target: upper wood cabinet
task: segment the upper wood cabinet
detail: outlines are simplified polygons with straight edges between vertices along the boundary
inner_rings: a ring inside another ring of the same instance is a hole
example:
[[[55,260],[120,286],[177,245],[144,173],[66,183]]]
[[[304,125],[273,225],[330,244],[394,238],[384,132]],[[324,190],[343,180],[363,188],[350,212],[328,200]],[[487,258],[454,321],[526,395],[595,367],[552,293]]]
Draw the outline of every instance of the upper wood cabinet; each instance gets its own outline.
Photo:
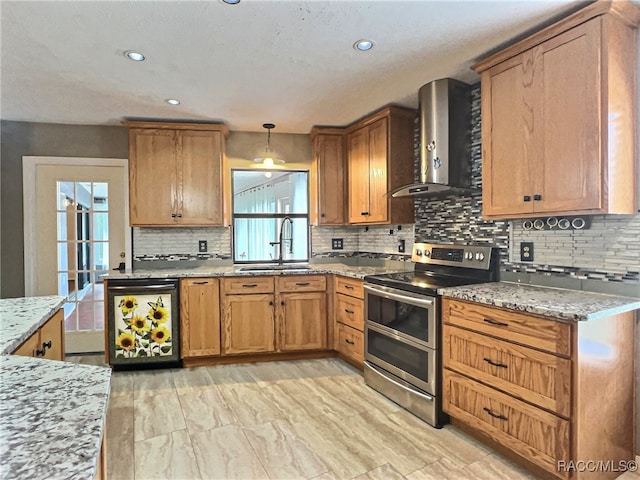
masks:
[[[223,196],[223,176],[225,160],[225,138],[228,134],[227,126],[217,124],[164,123],[148,122],[123,122],[129,129],[129,159],[130,225],[135,226],[207,226],[224,225]]]
[[[413,198],[388,198],[384,194],[397,187],[414,182],[414,135],[416,112],[412,110],[393,106],[389,106],[347,128],[348,214],[348,222],[356,224],[362,223],[369,224],[412,223],[414,219]]]
[[[637,207],[636,167],[636,91],[635,78],[637,53],[636,26],[640,20],[638,9],[627,2],[598,2],[475,65],[474,69],[481,74],[482,103],[483,187],[483,216],[491,218],[519,218],[550,214],[600,214],[607,213],[632,214]]]
[[[334,128],[314,127],[310,133],[313,151],[313,158],[310,173],[311,198],[310,220],[313,225],[344,225],[346,221],[346,160],[345,137],[344,129]]]

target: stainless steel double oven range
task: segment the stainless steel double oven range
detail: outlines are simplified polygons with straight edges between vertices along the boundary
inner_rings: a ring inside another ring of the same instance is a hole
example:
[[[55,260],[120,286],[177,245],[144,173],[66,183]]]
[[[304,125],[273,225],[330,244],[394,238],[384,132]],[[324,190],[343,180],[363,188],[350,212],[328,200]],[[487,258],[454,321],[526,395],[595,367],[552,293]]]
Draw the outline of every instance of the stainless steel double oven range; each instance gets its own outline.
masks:
[[[466,246],[417,243],[413,245],[412,256],[415,271],[365,276],[365,352],[364,377],[367,384],[435,427],[441,427],[447,420],[441,409],[441,337],[441,300],[437,293],[439,288],[497,281],[498,249],[485,246]]]

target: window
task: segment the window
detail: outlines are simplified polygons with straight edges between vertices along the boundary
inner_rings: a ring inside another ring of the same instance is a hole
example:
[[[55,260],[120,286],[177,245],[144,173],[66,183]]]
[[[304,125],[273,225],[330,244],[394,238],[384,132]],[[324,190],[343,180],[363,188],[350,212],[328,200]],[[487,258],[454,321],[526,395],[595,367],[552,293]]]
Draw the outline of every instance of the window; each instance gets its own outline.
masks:
[[[266,262],[278,262],[281,250],[283,262],[292,262],[307,261],[309,257],[309,232],[308,171],[298,171],[232,170],[233,194],[233,255],[235,263]],[[282,245],[277,245],[282,230]]]

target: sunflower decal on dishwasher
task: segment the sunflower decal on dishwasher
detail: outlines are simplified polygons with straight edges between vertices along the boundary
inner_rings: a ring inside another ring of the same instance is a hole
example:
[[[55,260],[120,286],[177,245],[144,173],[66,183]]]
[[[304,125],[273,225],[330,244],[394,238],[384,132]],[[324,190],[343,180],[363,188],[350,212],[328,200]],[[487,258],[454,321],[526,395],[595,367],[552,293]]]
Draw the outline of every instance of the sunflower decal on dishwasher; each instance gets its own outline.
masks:
[[[170,315],[171,305],[164,302],[162,296],[154,297],[143,295],[139,297],[128,295],[121,297],[115,297],[114,302],[118,307],[115,312],[115,319],[117,335],[115,340],[116,358],[136,358],[172,355],[172,343]],[[139,313],[139,305],[145,305],[149,307],[145,315],[144,310]]]

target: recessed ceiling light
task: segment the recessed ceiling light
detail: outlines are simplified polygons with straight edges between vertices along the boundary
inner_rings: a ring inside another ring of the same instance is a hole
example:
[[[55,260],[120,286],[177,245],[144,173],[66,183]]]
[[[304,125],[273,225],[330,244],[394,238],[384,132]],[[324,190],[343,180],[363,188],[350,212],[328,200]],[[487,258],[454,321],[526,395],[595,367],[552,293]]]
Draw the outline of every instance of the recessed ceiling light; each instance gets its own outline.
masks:
[[[145,56],[141,53],[134,51],[129,50],[131,51],[127,51],[124,53],[130,60],[139,62],[145,60]]]
[[[222,2],[226,4],[233,5],[239,4],[241,0],[222,0]]]
[[[170,98],[165,100],[168,104],[173,105],[179,105],[180,103],[180,101],[176,99]]]
[[[364,39],[361,39],[354,43],[353,48],[359,51],[367,51],[373,48],[374,44],[373,41],[368,40]]]

